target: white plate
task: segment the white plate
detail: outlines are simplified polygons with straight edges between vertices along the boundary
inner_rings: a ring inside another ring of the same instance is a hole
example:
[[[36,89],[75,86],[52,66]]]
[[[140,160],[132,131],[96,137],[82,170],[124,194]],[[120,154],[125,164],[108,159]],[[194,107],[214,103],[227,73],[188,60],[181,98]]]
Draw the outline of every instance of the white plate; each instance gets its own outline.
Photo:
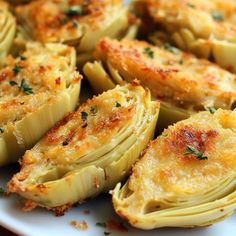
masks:
[[[166,229],[161,229],[149,231],[138,230],[131,227],[117,216],[114,213],[111,202],[111,197],[108,195],[103,195],[95,199],[89,201],[72,209],[62,217],[55,217],[54,214],[43,209],[36,209],[31,212],[26,213],[21,210],[22,206],[21,199],[11,195],[9,198],[0,198],[0,225],[20,235],[39,236],[52,236],[56,235],[61,236],[65,235],[70,236],[78,236],[87,235],[97,236],[104,235],[104,231],[109,231],[111,236],[125,235],[126,236],[152,236],[156,235],[163,236],[190,236],[213,236],[236,235],[236,213],[225,220],[212,226],[203,228],[185,229],[170,228]],[[124,224],[128,228],[128,232],[114,231],[115,230],[110,231],[100,227],[96,226],[96,222],[106,222],[110,219],[113,219]],[[5,187],[6,182],[10,179],[14,172],[14,168],[9,167],[0,169],[0,187]],[[77,229],[70,225],[71,220],[75,220],[78,222],[85,220],[88,224],[88,229],[84,231]],[[84,210],[90,210],[89,214],[84,214]],[[130,0],[125,0],[126,4]]]
[[[100,227],[96,226],[96,222],[106,222],[110,219],[114,219],[118,222],[122,222],[128,228],[128,232],[116,231],[112,230],[110,235],[113,236],[123,235],[142,236],[152,236],[156,235],[163,236],[190,236],[213,236],[236,235],[236,214],[234,214],[225,220],[212,226],[203,228],[185,229],[170,228],[166,229],[161,229],[149,231],[138,230],[128,226],[126,222],[124,222],[117,216],[115,214],[112,208],[111,199],[109,195],[103,195],[84,204],[75,207],[63,216],[59,217],[55,217],[54,214],[43,209],[36,209],[31,212],[26,213],[21,210],[22,205],[20,200],[14,196],[10,196],[9,198],[0,198],[0,224],[5,227],[21,235],[40,236],[64,235],[71,236],[94,235],[98,236],[104,234],[105,229]],[[10,177],[14,172],[14,168],[10,167],[8,168],[0,169],[0,187],[5,187],[5,184]],[[81,221],[84,220],[88,223],[88,229],[84,231],[77,229],[70,225],[71,220]],[[91,210],[88,215],[84,214],[83,210]]]

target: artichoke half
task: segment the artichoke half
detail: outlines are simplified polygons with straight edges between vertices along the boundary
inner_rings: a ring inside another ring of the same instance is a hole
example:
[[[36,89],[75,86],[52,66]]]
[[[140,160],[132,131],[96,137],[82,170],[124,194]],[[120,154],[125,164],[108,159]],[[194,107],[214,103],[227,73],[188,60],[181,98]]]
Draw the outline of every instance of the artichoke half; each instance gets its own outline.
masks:
[[[143,18],[144,26],[147,18],[154,24],[152,29],[163,30],[170,36],[170,40],[183,50],[186,50],[194,53],[198,56],[210,59],[212,59],[221,66],[231,71],[236,72],[236,64],[234,58],[236,51],[236,29],[235,25],[236,21],[235,14],[236,2],[232,0],[227,1],[213,0],[186,1],[176,0],[172,0],[168,1],[164,0],[139,0],[134,2],[136,12]]]
[[[124,84],[138,78],[142,85],[149,88],[153,98],[161,101],[161,107],[158,127],[167,127],[167,125],[188,117],[196,111],[203,110],[207,107],[234,109],[236,98],[236,86],[235,75],[205,60],[196,58],[195,56],[181,51],[167,44],[163,47],[157,47],[142,41],[123,40],[119,42],[113,39],[104,38],[98,43],[94,56],[97,61],[90,63],[86,63],[83,69],[86,76],[92,86],[96,92],[100,92],[112,88],[117,84]]]
[[[70,114],[60,121],[47,133],[45,137],[23,156],[22,165],[20,172],[16,174],[8,184],[8,191],[16,193],[31,201],[31,205],[44,207],[61,213],[70,206],[75,203],[97,195],[101,192],[110,190],[127,175],[132,166],[146,146],[153,135],[159,112],[159,102],[151,102],[150,92],[136,84],[123,86],[118,86],[114,89],[106,92],[82,104],[76,112]]]
[[[152,142],[139,162],[137,162],[133,168],[133,172],[128,180],[123,187],[118,183],[113,192],[113,202],[115,210],[119,215],[127,220],[133,226],[144,229],[150,229],[162,227],[184,227],[207,226],[223,219],[232,213],[236,208],[236,148],[235,144],[236,140],[236,112],[219,109],[213,115],[209,112],[200,112],[183,121],[179,122],[165,130],[157,139]]]
[[[77,105],[80,91],[80,85],[81,75],[75,70],[76,54],[74,49],[65,45],[59,44],[47,44],[44,46],[38,43],[29,43],[26,50],[20,57],[16,58],[8,57],[7,65],[0,71],[0,139],[0,166],[17,161],[26,150],[30,148],[59,120],[69,112],[73,111]]]
[[[16,9],[17,16],[21,25],[28,34],[34,39],[43,42],[63,42],[75,46],[78,52],[77,59],[79,65],[84,63],[84,62],[92,59],[92,53],[98,40],[103,36],[107,36],[117,38],[124,37],[128,31],[131,25],[131,32],[128,36],[134,37],[136,33],[135,26],[129,23],[129,16],[128,9],[123,6],[123,0],[104,0],[100,1],[94,0],[89,1],[83,0],[70,1],[64,0],[59,1],[55,0],[37,0],[26,5],[18,6]]]
[[[11,13],[10,13],[8,4],[5,2],[4,1],[0,1],[0,67],[2,67],[5,63],[6,57],[8,53],[11,48],[13,40],[15,35],[16,29],[16,23],[15,19]]]

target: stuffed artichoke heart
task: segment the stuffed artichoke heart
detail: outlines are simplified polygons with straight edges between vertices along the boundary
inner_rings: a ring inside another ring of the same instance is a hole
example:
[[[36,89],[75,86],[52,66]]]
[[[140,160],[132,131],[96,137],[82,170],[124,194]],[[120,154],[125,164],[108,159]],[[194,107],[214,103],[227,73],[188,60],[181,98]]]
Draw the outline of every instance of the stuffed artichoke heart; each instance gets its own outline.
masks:
[[[235,75],[204,59],[199,59],[188,53],[183,52],[168,44],[164,44],[163,47],[157,47],[142,41],[123,40],[119,42],[113,39],[102,38],[96,47],[95,58],[100,61],[85,64],[84,69],[85,74],[94,89],[98,92],[114,87],[115,84],[123,84],[128,81],[129,82],[136,78],[141,81],[142,85],[148,87],[151,91],[153,98],[162,101],[160,116],[159,120],[165,122],[164,126],[175,121],[188,117],[189,113],[196,111],[203,110],[207,107],[234,109],[236,98],[236,84]]]
[[[104,0],[100,1],[92,0],[87,1],[85,0],[75,0],[71,1],[65,0],[57,1],[59,0],[38,0],[32,2],[27,5],[17,6],[16,12],[20,22],[26,32],[34,39],[43,42],[63,42],[75,46],[79,52],[78,57],[78,62],[85,61],[92,57],[91,51],[93,50],[100,37],[104,36],[115,37],[122,37],[125,32],[129,27],[129,20],[128,18],[129,14],[127,8],[123,7],[123,0]]]
[[[159,111],[159,103],[151,101],[150,92],[136,84],[133,85],[119,86],[100,95],[82,104],[76,112],[70,114],[60,121],[47,133],[45,137],[23,156],[22,165],[20,172],[16,174],[8,184],[8,191],[17,193],[29,200],[31,204],[41,206],[61,213],[66,209],[73,204],[94,196],[98,194],[102,191],[107,191],[115,186],[116,183],[124,178],[134,162],[135,162],[153,135]]]
[[[4,68],[0,70],[0,145],[0,165],[4,165],[12,162],[16,162],[21,155],[28,149],[32,147],[51,127],[67,113],[75,109],[77,104],[80,91],[80,81],[82,77],[75,69],[76,55],[74,49],[65,45],[57,44],[48,44],[44,46],[37,43],[29,43],[25,52],[20,57],[16,58],[8,56],[7,60],[7,64]]]
[[[15,35],[16,29],[16,23],[15,19],[11,13],[10,13],[8,4],[5,2],[0,0],[0,67],[5,64],[5,62],[6,56],[11,48],[12,43]]]
[[[236,148],[235,144],[236,140],[236,112],[219,109],[213,115],[209,112],[199,112],[188,119],[177,123],[167,129],[155,140],[150,144],[141,160],[134,166],[132,174],[126,184],[122,188],[119,183],[113,192],[113,201],[114,207],[117,213],[129,221],[133,226],[144,229],[151,229],[161,227],[183,227],[206,226],[221,220],[233,213],[236,208]]]
[[[193,52],[199,56],[212,59],[220,65],[227,69],[236,72],[236,64],[234,58],[236,51],[236,15],[235,11],[236,7],[236,2],[233,0],[224,1],[218,0],[200,0],[196,1],[192,0],[187,1],[177,0],[140,0],[135,2],[137,11],[140,15],[140,9],[143,9],[141,14],[146,25],[147,17],[153,24],[157,24],[154,28],[159,29],[163,29],[170,35],[172,40],[179,48]]]

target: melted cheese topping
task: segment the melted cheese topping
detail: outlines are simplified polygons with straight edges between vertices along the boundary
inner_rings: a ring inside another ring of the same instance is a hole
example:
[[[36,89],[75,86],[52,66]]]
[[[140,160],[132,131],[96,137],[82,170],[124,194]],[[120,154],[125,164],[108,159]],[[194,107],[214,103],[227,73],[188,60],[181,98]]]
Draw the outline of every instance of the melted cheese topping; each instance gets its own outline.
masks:
[[[208,39],[213,39],[226,40],[230,42],[236,42],[236,16],[235,12],[236,6],[236,2],[233,0],[224,1],[218,0],[200,0],[196,1],[192,0],[149,0],[145,2],[149,12],[151,16],[157,23],[161,23],[167,28],[169,32],[174,32],[181,28],[187,28],[191,30],[198,37]]]
[[[139,79],[143,85],[148,87],[152,91],[152,96],[158,99],[172,103],[180,107],[187,108],[191,108],[195,110],[203,109],[203,106],[212,106],[230,109],[233,104],[236,100],[236,79],[235,75],[204,59],[199,59],[192,55],[178,50],[169,46],[165,47],[170,51],[155,47],[143,41],[134,41],[124,40],[120,42],[106,38],[103,38],[97,46],[95,54],[95,58],[111,64],[111,66],[118,70],[121,75],[124,79],[129,81],[135,78]]]
[[[135,201],[131,202],[133,208],[139,211],[142,206],[152,201],[158,201],[161,207],[165,209],[165,205],[181,204],[180,199],[190,201],[191,199],[204,198],[204,195],[219,187],[229,178],[235,175],[236,171],[236,112],[226,111],[219,109],[214,115],[209,112],[202,112],[197,114],[186,120],[179,122],[165,130],[161,136],[151,143],[142,159],[135,166],[132,174],[128,183],[128,187],[133,192]],[[204,160],[199,160],[195,154],[186,154],[186,148],[189,144],[208,158]]]
[[[73,63],[73,57],[75,57],[75,52],[73,48],[62,45],[48,45],[44,47],[39,44],[29,44],[27,49],[20,57],[15,59],[10,56],[8,57],[7,64],[4,68],[0,70],[0,111],[1,109],[0,118],[0,127],[10,122],[14,122],[20,119],[26,114],[34,111],[47,102],[52,102],[55,98],[56,94],[64,90],[72,83],[82,78],[75,70]]]
[[[16,9],[18,17],[22,20],[30,34],[33,33],[33,38],[43,42],[49,42],[68,41],[72,40],[70,43],[74,44],[73,40],[77,40],[82,37],[87,27],[94,29],[103,30],[110,21],[113,15],[121,10],[122,2],[121,0],[91,0],[87,1],[83,0],[57,1],[59,0],[36,0],[38,1],[33,1],[29,4],[20,6]],[[73,14],[73,6],[75,10]]]
[[[23,160],[24,164],[41,162],[47,159],[52,163],[56,164],[56,165],[72,163],[74,164],[78,163],[81,158],[90,153],[97,150],[105,145],[109,145],[115,141],[129,127],[134,125],[132,123],[135,117],[136,107],[138,105],[135,101],[134,97],[126,95],[127,90],[125,93],[117,88],[92,99],[88,101],[75,112],[70,114],[58,123],[47,133],[46,137],[35,146],[31,151],[27,151]]]

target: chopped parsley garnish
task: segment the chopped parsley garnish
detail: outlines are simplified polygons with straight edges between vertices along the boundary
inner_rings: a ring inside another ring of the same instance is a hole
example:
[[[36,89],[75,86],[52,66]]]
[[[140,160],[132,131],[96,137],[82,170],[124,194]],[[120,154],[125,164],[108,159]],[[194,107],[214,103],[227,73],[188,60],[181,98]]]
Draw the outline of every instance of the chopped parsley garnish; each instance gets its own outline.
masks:
[[[146,48],[145,47],[143,53],[147,55],[148,57],[153,58],[154,58],[154,51],[149,47]]]
[[[91,112],[93,116],[95,116],[97,112],[97,106],[93,106],[90,108],[90,112]]]
[[[195,8],[195,5],[191,3],[187,3],[188,6],[192,8]]]
[[[104,235],[110,235],[112,233],[108,232],[106,232],[105,230]]]
[[[72,16],[81,15],[82,13],[82,7],[79,5],[74,5],[76,6],[72,6],[65,12],[67,16]]]
[[[106,227],[106,223],[104,222],[98,222],[97,221],[96,226],[103,227],[105,228]]]
[[[164,49],[168,50],[170,52],[175,54],[179,53],[179,49],[177,49],[177,48],[173,46],[168,43],[165,43],[163,47],[164,47]]]
[[[4,197],[3,196],[5,192],[5,191],[1,186],[0,189],[0,197]]]
[[[180,62],[178,63],[182,65],[184,61],[182,60],[184,59],[180,59],[179,61]]]
[[[0,133],[4,133],[4,128],[0,127]]]
[[[29,86],[25,80],[26,79],[22,79],[20,86],[18,84],[16,81],[9,81],[10,85],[13,86],[18,86],[19,89],[28,95],[31,94],[33,94],[33,89]]]
[[[9,81],[9,84],[12,86],[18,85],[16,81]]]
[[[17,74],[22,70],[20,69],[24,68],[18,65],[14,65],[16,66],[12,69],[15,74]]]
[[[217,110],[213,107],[206,107],[206,110],[210,112],[212,114],[214,114],[216,111]]]
[[[215,10],[211,12],[211,14],[212,18],[216,21],[223,21],[223,17],[221,13]]]
[[[79,25],[77,21],[73,20],[72,23],[72,24],[74,28],[78,28]]]
[[[115,107],[121,107],[121,104],[120,103],[116,101]]]
[[[190,145],[187,145],[186,149],[186,153],[185,151],[184,155],[191,155],[195,156],[198,160],[207,160],[208,158],[208,157],[203,155],[205,154],[199,151],[194,147]]]
[[[81,113],[81,119],[84,121],[86,121],[88,116],[88,113],[83,111]]]
[[[32,89],[27,83],[25,80],[26,79],[22,79],[20,86],[19,85],[20,90],[21,90],[28,95],[31,94],[33,94],[33,90]]]

